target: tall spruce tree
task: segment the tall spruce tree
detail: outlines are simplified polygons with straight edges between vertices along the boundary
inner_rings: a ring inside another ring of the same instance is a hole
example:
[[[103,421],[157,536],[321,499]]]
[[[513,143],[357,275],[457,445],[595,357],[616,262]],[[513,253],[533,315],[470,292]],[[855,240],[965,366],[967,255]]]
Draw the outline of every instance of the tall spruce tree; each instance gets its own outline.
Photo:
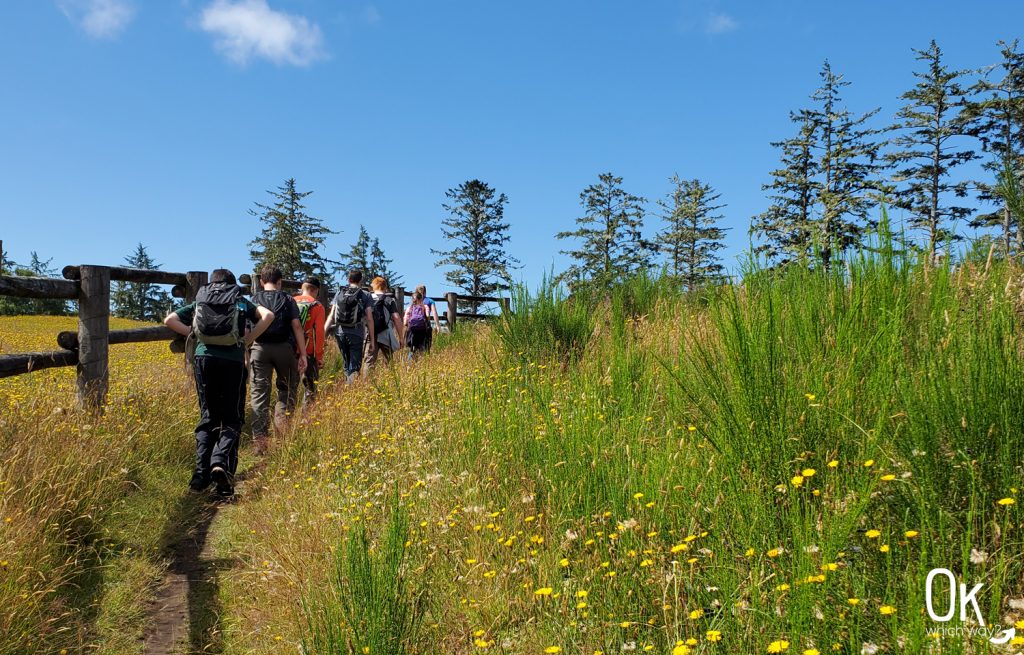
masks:
[[[820,248],[821,264],[826,271],[830,269],[833,257],[862,244],[866,233],[878,223],[869,217],[869,210],[874,202],[870,193],[880,190],[881,186],[876,177],[880,169],[878,158],[881,145],[873,138],[877,131],[864,126],[879,109],[856,116],[842,105],[841,89],[851,84],[834,72],[826,59],[820,74],[822,84],[811,97],[819,105],[802,113],[815,127],[817,135],[815,142],[820,180],[817,200],[820,216],[816,222],[816,238]]]
[[[356,240],[352,245],[348,253],[344,254],[339,253],[340,257],[340,265],[339,270],[344,274],[352,270],[359,270],[363,272],[364,278],[368,278],[372,272],[370,261],[371,238],[365,227],[366,226],[360,225],[359,233]]]
[[[370,250],[370,260],[369,267],[374,277],[379,276],[384,278],[392,288],[402,286],[404,281],[401,275],[394,271],[391,267],[393,260],[387,257],[383,249],[380,244],[379,239],[375,237],[372,242]]]
[[[703,183],[698,179],[682,180],[675,174],[670,180],[674,188],[664,199],[658,201],[666,227],[655,239],[657,246],[666,255],[669,274],[689,291],[722,279],[724,269],[716,252],[724,247],[724,230],[717,225],[723,217],[718,211],[724,208],[725,204],[716,204],[720,197],[709,184]]]
[[[112,313],[117,317],[143,321],[160,321],[166,313],[170,302],[170,296],[157,285],[149,283],[117,282],[111,297]],[[144,269],[159,269],[160,265],[151,258],[145,246],[140,242],[133,253],[125,258],[125,263],[128,267]]]
[[[816,133],[816,125],[810,118],[802,113],[791,112],[791,118],[798,126],[798,136],[770,144],[782,151],[780,167],[771,172],[772,181],[762,186],[764,190],[771,191],[771,204],[767,210],[753,218],[750,229],[751,235],[761,237],[761,241],[754,246],[754,253],[762,254],[775,263],[784,264],[795,259],[805,259],[810,257],[814,238],[813,209],[820,192],[821,184],[818,179],[819,165],[814,153]]]
[[[250,255],[257,270],[269,263],[280,267],[286,278],[301,279],[309,275],[328,276],[336,262],[325,259],[320,253],[327,236],[334,233],[319,219],[308,215],[302,202],[313,191],[297,192],[295,178],[290,178],[276,191],[267,191],[275,201],[271,206],[255,202],[255,208],[248,212],[259,219],[263,225],[260,236],[250,242]]]
[[[966,131],[964,108],[966,104],[966,91],[959,82],[969,71],[949,69],[943,62],[941,49],[933,39],[926,50],[915,49],[916,59],[924,63],[926,70],[914,72],[918,84],[900,97],[907,102],[897,113],[898,122],[890,128],[900,133],[891,141],[897,149],[885,157],[895,169],[893,179],[902,185],[896,191],[897,206],[909,211],[911,228],[923,231],[926,239],[925,249],[930,261],[934,260],[939,242],[960,239],[950,228],[950,224],[969,216],[972,208],[951,203],[949,195],[964,199],[968,192],[968,180],[954,182],[950,180],[952,169],[976,158],[975,153],[958,145],[958,140]]]
[[[444,276],[451,284],[471,295],[484,296],[509,288],[510,271],[520,263],[506,251],[509,223],[504,221],[504,208],[508,201],[506,196],[480,180],[472,179],[448,190],[445,195],[448,201],[442,205],[449,215],[442,221],[442,235],[453,244],[448,250],[432,250],[433,254],[440,256],[435,265],[452,267]],[[478,303],[467,303],[476,312]]]
[[[645,198],[630,194],[621,187],[623,179],[610,173],[600,174],[598,183],[590,185],[580,193],[580,202],[584,209],[584,215],[576,219],[577,229],[556,233],[556,239],[576,239],[579,243],[578,249],[560,251],[573,258],[574,263],[556,279],[574,288],[584,285],[593,285],[605,288],[650,267],[653,246],[642,237]]]
[[[1014,213],[1009,203],[1000,195],[996,181],[1008,165],[1020,176],[1024,176],[1024,53],[1019,50],[1018,40],[1010,42],[998,41],[1002,61],[988,70],[986,75],[971,89],[982,98],[970,103],[964,114],[970,122],[969,132],[978,138],[989,158],[983,165],[992,178],[977,182],[979,200],[999,206],[997,211],[979,215],[971,223],[973,227],[1001,227],[1004,255],[1024,253],[1024,233],[1021,223],[1024,217]]]

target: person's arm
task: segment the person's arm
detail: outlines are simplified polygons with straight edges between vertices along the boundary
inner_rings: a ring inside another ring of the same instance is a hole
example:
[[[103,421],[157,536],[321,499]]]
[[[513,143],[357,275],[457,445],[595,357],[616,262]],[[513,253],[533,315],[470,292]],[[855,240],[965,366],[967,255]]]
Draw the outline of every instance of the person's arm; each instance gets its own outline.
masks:
[[[366,323],[365,323],[371,346],[375,351],[376,347],[376,337],[373,318],[372,309],[368,306],[365,311],[366,319]]]
[[[273,321],[275,316],[273,312],[266,308],[256,305],[256,311],[259,317],[258,321],[253,327],[245,336],[243,340],[246,347],[249,347],[270,325]]]
[[[440,332],[440,324],[439,315],[436,303],[431,303],[430,307],[434,322],[436,332]]]
[[[307,367],[307,351],[304,331],[301,322],[295,317],[291,322],[292,329],[295,336],[297,347],[297,361],[300,374],[304,373]]]
[[[191,332],[191,327],[183,322],[178,315],[177,312],[170,312],[165,318],[163,322],[165,326],[166,326],[176,333],[187,337]]]
[[[324,329],[325,333],[329,332],[334,326],[335,316],[335,309],[332,303],[332,306],[328,314],[324,325]]]

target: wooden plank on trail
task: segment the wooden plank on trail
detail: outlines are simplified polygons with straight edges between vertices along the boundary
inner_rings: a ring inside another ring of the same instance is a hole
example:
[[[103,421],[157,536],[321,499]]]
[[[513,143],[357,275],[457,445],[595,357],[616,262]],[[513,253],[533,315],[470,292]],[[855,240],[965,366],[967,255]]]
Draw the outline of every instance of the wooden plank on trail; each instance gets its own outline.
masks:
[[[22,353],[9,355],[0,355],[0,378],[13,376],[27,373],[37,370],[56,367],[73,366],[78,363],[78,355],[76,351],[63,351],[41,352]]]
[[[109,267],[111,280],[138,283],[167,284],[172,285],[187,284],[186,274],[152,269],[143,269],[123,267]],[[82,274],[80,266],[65,266],[62,271],[63,277],[70,280],[80,280]]]
[[[109,344],[116,344],[172,340],[179,335],[165,326],[148,327],[109,331]],[[77,350],[79,343],[78,333],[70,331],[62,331],[57,336],[57,342],[59,346],[68,350]]]
[[[53,278],[12,276],[0,275],[0,295],[27,298],[54,299],[78,299],[78,282]]]

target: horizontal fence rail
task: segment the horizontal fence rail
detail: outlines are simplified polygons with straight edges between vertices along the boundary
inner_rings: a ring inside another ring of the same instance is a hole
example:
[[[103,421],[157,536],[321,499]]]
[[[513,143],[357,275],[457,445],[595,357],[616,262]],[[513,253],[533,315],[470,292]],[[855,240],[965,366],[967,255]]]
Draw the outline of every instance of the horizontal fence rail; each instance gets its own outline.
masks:
[[[56,337],[58,351],[6,354],[0,355],[0,378],[18,375],[49,368],[76,366],[79,404],[88,408],[101,408],[105,403],[109,380],[109,346],[118,344],[159,341],[167,341],[172,352],[183,353],[187,351],[185,339],[165,326],[158,326],[113,330],[109,328],[111,282],[171,285],[171,296],[188,303],[193,302],[200,288],[208,282],[206,271],[173,272],[157,270],[91,265],[75,265],[62,268],[63,279],[0,274],[0,295],[22,298],[72,300],[78,302],[78,331],[62,331]],[[510,309],[509,298],[467,296],[450,292],[431,300],[447,303],[446,311],[438,317],[446,322],[449,331],[455,330],[458,319],[487,319],[495,316],[476,312],[457,311],[459,301],[474,306],[485,303],[497,303],[504,312]],[[250,295],[258,277],[244,274],[237,277],[242,291]],[[397,286],[392,293],[402,313],[405,309],[406,289]],[[301,281],[282,280],[282,289],[294,292],[301,290]],[[318,300],[329,306],[333,292],[325,286],[320,289]]]

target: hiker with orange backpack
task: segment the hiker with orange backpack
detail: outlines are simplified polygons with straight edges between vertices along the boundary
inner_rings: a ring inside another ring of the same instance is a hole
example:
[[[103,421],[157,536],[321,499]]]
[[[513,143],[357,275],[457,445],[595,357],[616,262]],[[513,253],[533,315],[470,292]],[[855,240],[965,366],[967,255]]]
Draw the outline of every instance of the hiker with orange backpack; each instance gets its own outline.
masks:
[[[303,281],[300,294],[294,297],[299,310],[299,319],[305,331],[307,366],[302,381],[306,393],[304,401],[307,405],[316,399],[317,383],[323,363],[325,333],[326,311],[322,303],[317,300],[321,286],[318,278],[308,277]]]

